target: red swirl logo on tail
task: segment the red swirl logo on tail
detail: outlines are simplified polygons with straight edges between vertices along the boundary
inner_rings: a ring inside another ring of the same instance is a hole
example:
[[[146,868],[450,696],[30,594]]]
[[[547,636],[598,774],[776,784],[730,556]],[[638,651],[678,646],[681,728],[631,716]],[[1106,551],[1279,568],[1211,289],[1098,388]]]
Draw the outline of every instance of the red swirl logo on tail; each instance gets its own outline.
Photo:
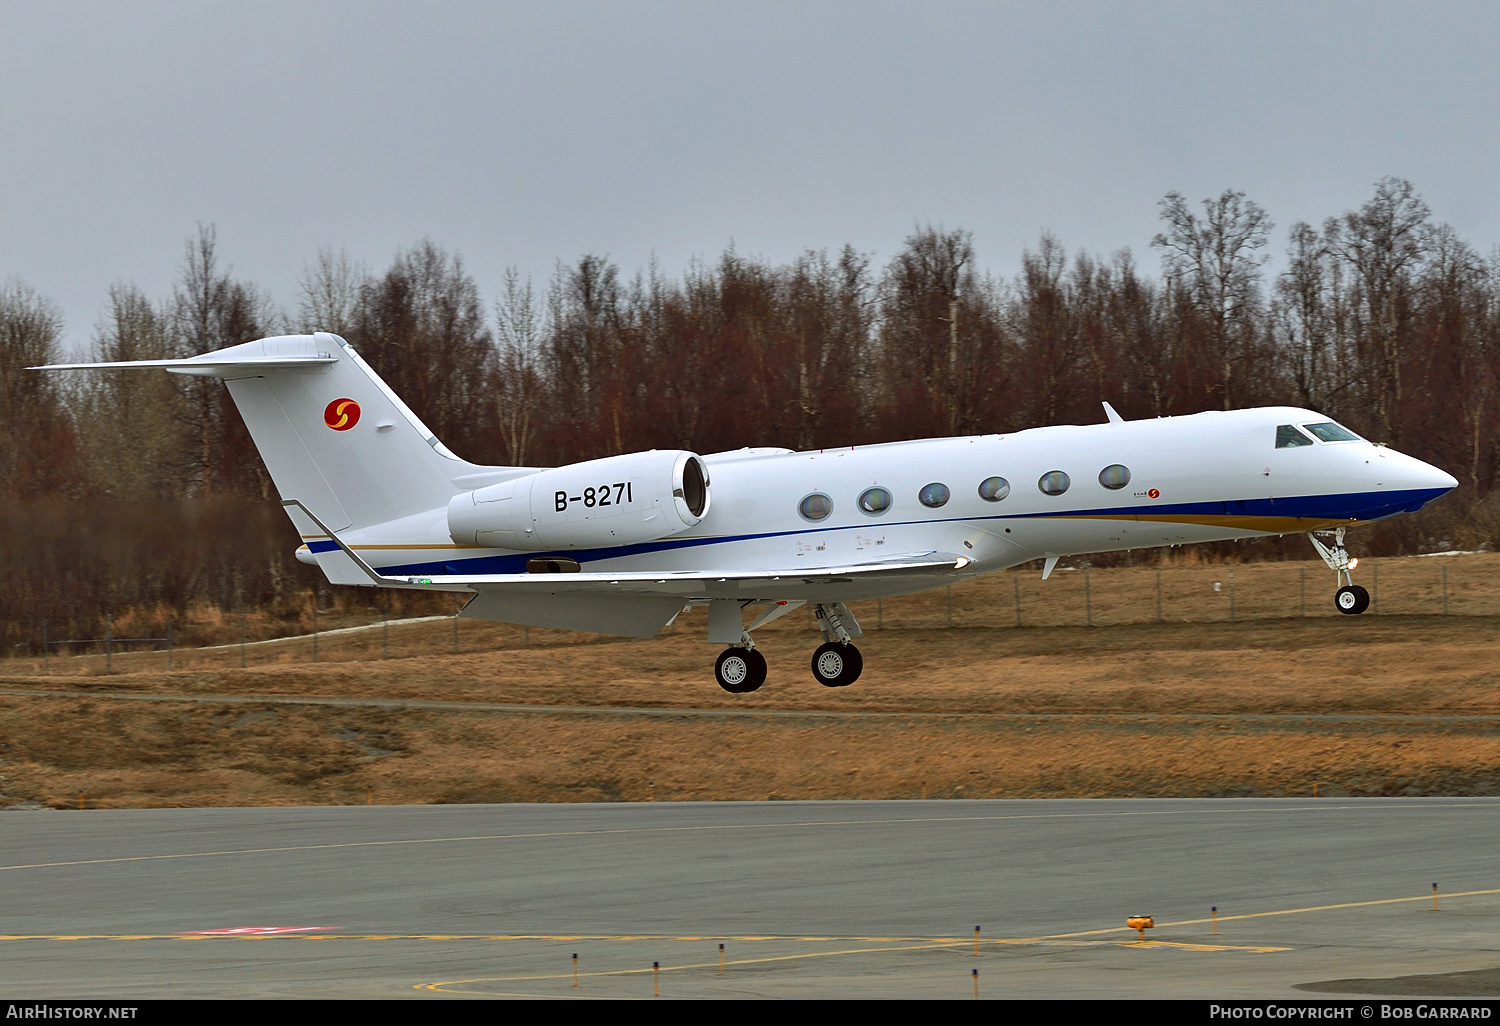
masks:
[[[338,398],[329,403],[325,409],[324,416],[325,424],[330,428],[337,431],[342,431],[350,429],[358,423],[360,416],[360,408],[357,402],[349,398]]]

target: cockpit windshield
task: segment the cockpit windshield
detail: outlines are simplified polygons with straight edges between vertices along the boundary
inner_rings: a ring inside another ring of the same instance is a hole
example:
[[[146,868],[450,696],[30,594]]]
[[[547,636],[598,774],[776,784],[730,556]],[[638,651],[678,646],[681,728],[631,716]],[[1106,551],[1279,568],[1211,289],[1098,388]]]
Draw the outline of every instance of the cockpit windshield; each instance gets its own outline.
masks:
[[[1293,425],[1288,424],[1278,426],[1276,434],[1276,448],[1286,448],[1304,446],[1310,446],[1314,444],[1311,438],[1301,432]]]
[[[1360,437],[1337,423],[1331,421],[1304,425],[1305,429],[1323,442],[1361,441]]]

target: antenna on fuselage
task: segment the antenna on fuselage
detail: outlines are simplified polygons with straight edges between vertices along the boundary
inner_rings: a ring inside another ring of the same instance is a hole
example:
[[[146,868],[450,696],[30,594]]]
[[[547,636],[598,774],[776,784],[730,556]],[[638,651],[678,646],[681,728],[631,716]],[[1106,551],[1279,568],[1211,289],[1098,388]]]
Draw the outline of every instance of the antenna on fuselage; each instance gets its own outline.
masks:
[[[1105,401],[1102,404],[1109,423],[1125,423],[1124,419],[1112,406],[1109,402]]]

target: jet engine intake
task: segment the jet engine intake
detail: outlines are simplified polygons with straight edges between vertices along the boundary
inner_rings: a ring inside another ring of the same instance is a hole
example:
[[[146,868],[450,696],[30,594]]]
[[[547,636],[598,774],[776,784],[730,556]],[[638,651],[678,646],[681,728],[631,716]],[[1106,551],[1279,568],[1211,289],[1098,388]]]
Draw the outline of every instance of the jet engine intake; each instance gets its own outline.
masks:
[[[451,537],[456,544],[530,551],[607,547],[641,543],[675,535],[696,526],[708,513],[710,502],[709,473],[698,455],[683,450],[653,450],[595,460],[543,471],[456,495],[449,503],[447,518]]]

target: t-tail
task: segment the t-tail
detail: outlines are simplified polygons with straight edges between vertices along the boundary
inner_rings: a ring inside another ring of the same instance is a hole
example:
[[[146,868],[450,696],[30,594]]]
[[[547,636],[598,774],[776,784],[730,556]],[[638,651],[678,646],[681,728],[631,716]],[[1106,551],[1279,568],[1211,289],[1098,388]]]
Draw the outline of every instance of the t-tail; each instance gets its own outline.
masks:
[[[298,499],[332,530],[353,535],[379,524],[401,535],[400,521],[444,511],[453,495],[531,471],[474,465],[453,455],[343,338],[327,332],[266,338],[185,359],[54,365],[37,369],[163,369],[169,372],[223,379],[283,500]],[[293,506],[286,511],[332,583],[369,585],[370,581],[303,511]]]

